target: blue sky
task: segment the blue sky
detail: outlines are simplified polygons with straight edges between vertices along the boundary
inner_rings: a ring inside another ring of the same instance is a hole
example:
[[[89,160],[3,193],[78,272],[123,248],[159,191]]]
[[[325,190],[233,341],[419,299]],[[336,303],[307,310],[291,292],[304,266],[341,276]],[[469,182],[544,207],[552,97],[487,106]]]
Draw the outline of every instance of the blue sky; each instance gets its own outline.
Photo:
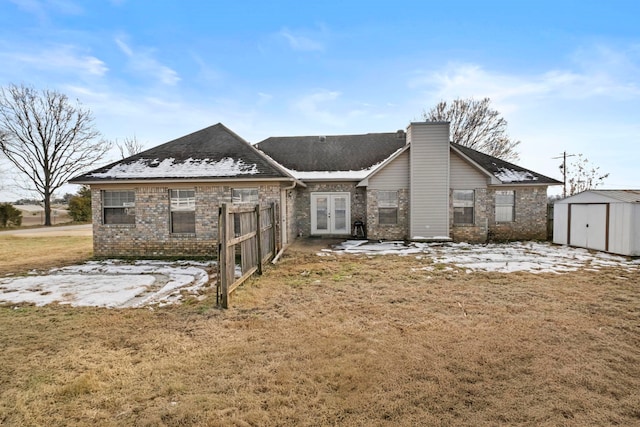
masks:
[[[559,179],[560,153],[583,154],[603,172],[611,172],[604,188],[640,188],[640,176],[636,169],[640,154],[640,1],[469,1],[447,2],[417,1],[278,1],[0,0],[0,86],[13,83],[58,90],[78,99],[93,111],[98,129],[110,140],[135,136],[148,148],[221,121],[251,143],[270,136],[388,132],[404,128],[440,100],[488,97],[509,123],[509,136],[522,141],[518,164]],[[2,164],[0,200],[14,197],[6,163]],[[118,159],[115,150],[109,160]]]

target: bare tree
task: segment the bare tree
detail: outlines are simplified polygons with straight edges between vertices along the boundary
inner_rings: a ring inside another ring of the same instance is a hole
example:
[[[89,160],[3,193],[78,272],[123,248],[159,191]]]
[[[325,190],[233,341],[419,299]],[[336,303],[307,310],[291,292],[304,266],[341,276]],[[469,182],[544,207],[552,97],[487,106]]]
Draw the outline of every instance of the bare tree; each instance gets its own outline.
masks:
[[[126,158],[139,153],[143,151],[143,144],[136,139],[138,138],[134,135],[132,138],[126,137],[122,143],[120,143],[116,140],[115,144],[119,151],[122,159]]]
[[[518,160],[519,156],[515,149],[521,141],[510,139],[506,132],[507,122],[498,112],[490,107],[490,98],[485,98],[479,101],[472,98],[464,99],[454,99],[450,104],[445,101],[441,101],[429,111],[423,112],[423,119],[430,121],[449,121],[452,141],[459,144],[507,161],[513,161]]]
[[[66,95],[52,90],[39,91],[31,87],[13,85],[0,89],[0,149],[5,156],[23,175],[28,189],[39,194],[44,203],[45,225],[51,225],[51,200],[53,193],[69,179],[102,159],[111,147],[110,143],[100,139],[100,133],[95,129],[91,112],[81,106],[79,102],[72,104]]]
[[[570,165],[566,166],[566,171],[563,170],[564,163],[560,165],[561,172],[566,173],[567,196],[570,196],[586,190],[593,189],[603,184],[605,179],[609,177],[609,173],[602,173],[599,171],[599,167],[591,165],[588,159],[581,154],[578,154],[576,159]]]

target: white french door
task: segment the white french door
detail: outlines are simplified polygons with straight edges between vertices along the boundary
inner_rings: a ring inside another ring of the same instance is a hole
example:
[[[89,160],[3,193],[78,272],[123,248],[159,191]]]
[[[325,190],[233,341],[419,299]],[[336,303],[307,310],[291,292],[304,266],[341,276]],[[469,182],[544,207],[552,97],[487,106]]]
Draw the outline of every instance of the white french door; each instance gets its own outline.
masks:
[[[350,193],[311,193],[311,234],[350,234]]]

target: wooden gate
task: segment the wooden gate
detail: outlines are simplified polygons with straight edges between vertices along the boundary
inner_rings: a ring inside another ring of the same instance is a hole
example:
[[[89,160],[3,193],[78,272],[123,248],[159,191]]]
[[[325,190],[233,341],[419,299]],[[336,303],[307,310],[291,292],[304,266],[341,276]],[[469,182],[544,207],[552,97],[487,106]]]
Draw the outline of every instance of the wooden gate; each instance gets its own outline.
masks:
[[[548,241],[553,241],[554,211],[554,204],[552,203],[548,203],[547,206],[547,236],[546,236]]]
[[[217,295],[218,303],[224,308],[228,308],[230,294],[249,277],[255,273],[262,274],[263,264],[275,256],[276,248],[276,206],[274,202],[267,206],[251,205],[236,205],[223,203],[219,209],[218,240],[218,272]]]

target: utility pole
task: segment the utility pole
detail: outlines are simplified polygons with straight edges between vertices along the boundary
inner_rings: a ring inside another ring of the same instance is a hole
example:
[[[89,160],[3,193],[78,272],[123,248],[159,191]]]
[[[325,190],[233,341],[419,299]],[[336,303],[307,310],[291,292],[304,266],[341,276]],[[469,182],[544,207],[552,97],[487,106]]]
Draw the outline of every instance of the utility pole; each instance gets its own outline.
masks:
[[[566,161],[567,157],[572,157],[576,155],[574,154],[568,154],[565,150],[560,157],[555,157],[552,159],[557,159],[562,158],[563,160],[562,166],[563,174],[563,198],[566,198],[566,178],[567,172]]]

